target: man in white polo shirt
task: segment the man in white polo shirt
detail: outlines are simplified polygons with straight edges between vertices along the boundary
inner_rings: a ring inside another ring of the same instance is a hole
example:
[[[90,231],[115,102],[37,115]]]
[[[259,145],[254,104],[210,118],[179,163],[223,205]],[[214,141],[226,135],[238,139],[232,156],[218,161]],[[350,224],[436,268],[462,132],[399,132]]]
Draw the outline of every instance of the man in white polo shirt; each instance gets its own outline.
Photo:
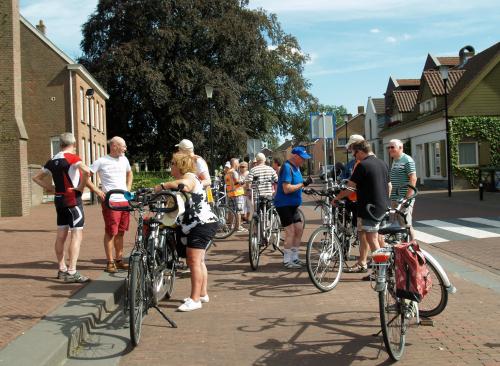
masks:
[[[98,159],[89,167],[93,174],[98,173],[102,187],[102,191],[89,180],[88,187],[99,196],[102,202],[102,212],[105,224],[104,245],[107,262],[105,271],[111,273],[116,273],[118,269],[128,269],[128,264],[123,262],[124,233],[128,230],[130,215],[128,211],[115,211],[110,209],[105,206],[104,201],[106,192],[115,189],[130,191],[132,186],[133,174],[128,160],[124,154],[127,148],[125,142],[121,137],[115,136],[109,142],[109,154]],[[125,206],[129,204],[122,195],[113,195],[109,198],[113,206]],[[115,256],[113,259],[113,246],[115,250]]]

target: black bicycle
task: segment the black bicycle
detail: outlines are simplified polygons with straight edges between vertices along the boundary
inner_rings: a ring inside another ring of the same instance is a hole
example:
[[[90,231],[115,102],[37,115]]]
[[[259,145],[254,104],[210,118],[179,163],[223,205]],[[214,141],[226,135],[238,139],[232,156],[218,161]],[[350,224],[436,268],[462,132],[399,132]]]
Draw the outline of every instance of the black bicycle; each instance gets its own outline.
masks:
[[[176,194],[182,194],[187,199],[180,185],[179,190],[162,191],[156,194],[150,189],[141,189],[132,194],[122,190],[112,190],[106,193],[105,203],[110,209],[118,211],[135,211],[139,214],[137,220],[138,224],[134,247],[129,258],[129,269],[125,283],[125,293],[124,310],[129,316],[131,342],[133,346],[137,346],[140,340],[143,318],[150,308],[155,308],[173,328],[177,328],[177,324],[158,308],[159,302],[165,297],[170,298],[173,291],[178,260],[176,248],[176,232],[174,227],[164,225],[163,216],[178,210]],[[129,206],[113,206],[109,200],[112,195],[121,195],[128,199]],[[151,213],[151,217],[145,218],[147,210]]]

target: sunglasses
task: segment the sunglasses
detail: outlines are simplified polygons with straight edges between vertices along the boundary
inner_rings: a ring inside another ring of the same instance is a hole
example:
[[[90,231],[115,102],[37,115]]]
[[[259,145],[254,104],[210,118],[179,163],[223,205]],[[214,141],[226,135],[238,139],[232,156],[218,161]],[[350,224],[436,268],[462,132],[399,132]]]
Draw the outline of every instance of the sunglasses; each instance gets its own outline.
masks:
[[[388,146],[387,149],[395,149],[398,147],[392,146]]]

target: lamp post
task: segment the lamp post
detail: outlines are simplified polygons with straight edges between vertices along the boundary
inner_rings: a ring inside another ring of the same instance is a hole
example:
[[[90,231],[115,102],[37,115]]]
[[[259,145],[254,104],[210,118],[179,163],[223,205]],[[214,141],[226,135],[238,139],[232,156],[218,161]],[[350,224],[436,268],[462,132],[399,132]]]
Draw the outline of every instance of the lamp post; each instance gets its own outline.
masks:
[[[347,124],[349,119],[349,115],[348,114],[344,114],[346,115],[343,115],[343,118],[345,126],[345,137],[346,145],[348,142],[348,128]],[[346,165],[349,160],[349,153],[347,149],[346,150]]]
[[[449,75],[449,66],[440,66],[439,70],[441,78],[443,82],[444,86],[445,113],[446,133],[446,143],[447,165],[447,174],[448,180],[447,184],[448,192],[448,197],[451,197],[451,189],[452,185],[451,181],[452,177],[451,155],[450,138],[450,128],[448,114],[448,100],[447,102],[448,91],[447,87]]]
[[[93,114],[90,109],[90,103],[88,107],[89,109],[89,122],[88,120],[89,126],[89,142],[90,146],[89,151],[89,167],[93,162],[93,136],[92,125],[94,121],[93,118],[94,118]],[[88,88],[90,89],[87,89],[85,95],[88,101],[93,103],[94,95],[94,91],[92,88]],[[93,206],[94,203],[94,194],[91,190],[90,193],[90,201]],[[94,180],[93,175],[92,174],[90,178],[93,184]]]
[[[210,131],[210,164],[212,172],[215,176],[214,156],[213,155],[213,119],[211,116],[211,110],[212,110],[210,101],[211,101],[213,94],[213,88],[211,85],[207,84],[206,86],[205,84],[205,90],[207,98],[209,102],[209,109]]]

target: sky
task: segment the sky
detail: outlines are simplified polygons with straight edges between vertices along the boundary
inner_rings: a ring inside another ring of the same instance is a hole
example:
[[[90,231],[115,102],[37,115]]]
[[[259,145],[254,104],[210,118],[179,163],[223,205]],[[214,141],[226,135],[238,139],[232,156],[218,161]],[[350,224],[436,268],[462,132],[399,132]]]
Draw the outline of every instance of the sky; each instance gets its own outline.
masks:
[[[344,105],[349,113],[356,114],[358,105],[366,107],[368,97],[383,97],[390,76],[397,78],[419,78],[428,53],[437,56],[455,56],[463,46],[472,45],[478,53],[500,41],[500,0],[350,0],[250,0],[250,8],[262,8],[271,13],[275,13],[284,31],[296,37],[303,53],[309,55],[309,60],[305,66],[304,76],[311,84],[310,92],[323,104]],[[81,26],[96,8],[97,0],[20,0],[20,13],[34,25],[42,18],[47,27],[47,37],[72,58],[80,56]]]

